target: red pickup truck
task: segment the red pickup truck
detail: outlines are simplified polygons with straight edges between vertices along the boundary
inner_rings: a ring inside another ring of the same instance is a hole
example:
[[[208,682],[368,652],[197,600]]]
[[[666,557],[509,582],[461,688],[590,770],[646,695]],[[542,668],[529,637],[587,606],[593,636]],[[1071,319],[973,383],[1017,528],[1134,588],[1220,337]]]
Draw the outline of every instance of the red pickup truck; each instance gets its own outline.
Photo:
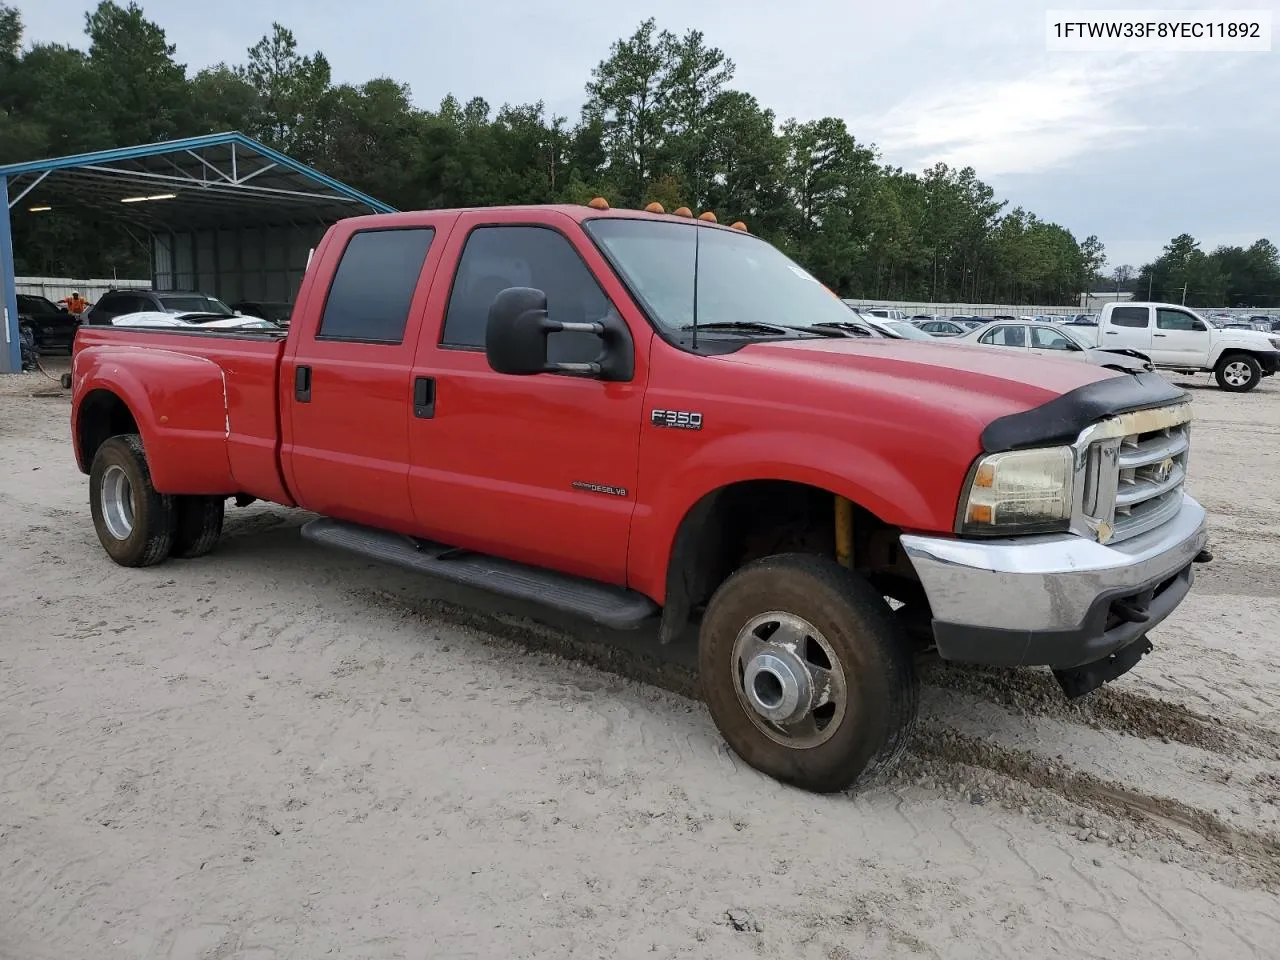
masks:
[[[1207,560],[1204,510],[1182,491],[1189,448],[1190,398],[1155,373],[1120,374],[1083,364],[1019,358],[980,348],[849,335],[850,310],[811,275],[746,229],[668,213],[613,210],[599,204],[385,214],[340,222],[329,230],[305,272],[288,331],[81,328],[74,343],[72,436],[100,541],[115,562],[136,567],[209,552],[219,538],[226,499],[265,500],[318,513],[301,531],[316,542],[629,629],[654,621],[661,642],[697,626],[701,682],[712,717],[735,752],[763,772],[813,791],[840,790],[888,764],[904,746],[917,710],[916,652],[928,647],[950,661],[1052,667],[1067,696],[1078,696],[1127,671],[1151,648],[1145,634],[1176,608],[1191,586],[1193,562]]]

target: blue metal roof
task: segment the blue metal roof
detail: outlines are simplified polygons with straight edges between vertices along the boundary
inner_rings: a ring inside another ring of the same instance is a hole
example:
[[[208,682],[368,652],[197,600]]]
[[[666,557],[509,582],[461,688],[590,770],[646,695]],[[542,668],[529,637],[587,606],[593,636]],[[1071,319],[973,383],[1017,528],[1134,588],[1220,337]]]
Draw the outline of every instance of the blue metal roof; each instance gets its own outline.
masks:
[[[18,202],[30,206],[96,207],[150,226],[170,226],[174,223],[219,222],[230,219],[240,222],[273,217],[334,219],[371,212],[396,212],[393,207],[236,131],[0,166],[0,176],[8,177],[11,214],[24,212]],[[122,192],[154,194],[161,189],[174,192],[173,202],[121,208]]]

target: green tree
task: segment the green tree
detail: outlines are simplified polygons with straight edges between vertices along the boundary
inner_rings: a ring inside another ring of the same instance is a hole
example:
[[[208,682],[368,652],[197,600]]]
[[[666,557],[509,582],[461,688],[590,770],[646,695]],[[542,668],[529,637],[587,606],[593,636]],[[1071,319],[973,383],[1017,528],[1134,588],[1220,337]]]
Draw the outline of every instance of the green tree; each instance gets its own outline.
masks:
[[[271,146],[310,163],[321,155],[324,147],[324,122],[331,79],[330,65],[322,53],[303,57],[298,53],[296,39],[292,33],[277,22],[272,24],[272,32],[259,40],[248,52],[248,63],[239,69],[239,74],[257,93],[261,110],[250,131]]]
[[[481,98],[446,97],[433,109],[415,107],[408,88],[391,76],[335,86],[324,53],[301,54],[294,35],[280,23],[249,50],[243,64],[219,64],[188,77],[160,26],[146,19],[136,3],[102,2],[86,17],[87,51],[41,43],[24,49],[21,16],[0,0],[0,162],[237,128],[403,209],[606,199],[616,207],[649,203],[714,210],[723,223],[743,219],[751,231],[779,244],[840,294],[863,298],[1074,303],[1079,291],[1096,284],[1106,264],[1105,249],[1096,235],[1078,241],[1067,229],[1005,205],[972,169],[938,164],[919,173],[883,166],[876,151],[836,118],[782,121],[747,92],[733,87],[734,62],[697,29],[676,35],[649,19],[613,45],[589,76],[585,108],[577,119],[549,115],[541,101],[493,106]],[[1205,253],[1186,235],[1178,238],[1131,285],[1179,300],[1186,285],[1188,303],[1227,302],[1260,306],[1280,301],[1280,265],[1269,241]],[[23,263],[44,273],[131,266],[146,271],[145,251],[117,226],[53,214],[15,221]]]
[[[643,203],[649,182],[661,174],[657,163],[668,135],[668,106],[666,96],[668,55],[675,40],[670,32],[657,30],[655,19],[651,18],[642,23],[632,36],[614,43],[607,58],[594,68],[586,88],[588,98],[584,110],[587,121],[600,124],[606,159],[605,171],[623,192],[618,202],[633,206]]]
[[[189,82],[187,132],[192,135],[239,130],[251,133],[261,125],[261,105],[258,92],[237,70],[223,63],[200,71]]]
[[[92,108],[106,123],[113,143],[130,144],[147,143],[171,138],[181,133],[187,110],[186,68],[174,60],[175,47],[169,43],[162,28],[145,18],[140,7],[132,2],[123,7],[109,0],[104,0],[91,12],[85,14],[85,31],[89,38],[88,67],[92,82]]]
[[[663,139],[666,167],[684,183],[686,202],[692,207],[703,210],[709,201],[713,179],[718,172],[713,154],[713,141],[716,129],[726,121],[721,109],[728,105],[722,98],[735,72],[735,65],[720,49],[707,46],[702,31],[690,30],[680,38],[664,33],[661,38],[662,76],[658,86],[667,124]]]

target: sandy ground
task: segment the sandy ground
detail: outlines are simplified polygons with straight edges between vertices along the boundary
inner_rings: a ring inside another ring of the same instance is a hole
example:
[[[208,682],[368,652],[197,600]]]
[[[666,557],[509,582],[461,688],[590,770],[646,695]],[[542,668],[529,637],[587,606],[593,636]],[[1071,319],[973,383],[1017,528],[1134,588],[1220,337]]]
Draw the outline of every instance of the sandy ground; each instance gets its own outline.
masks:
[[[223,544],[209,557],[135,572],[112,565],[97,543],[68,441],[68,402],[56,385],[32,375],[0,379],[0,959],[113,958],[737,957],[1156,958],[1276,957],[1280,938],[1280,505],[1280,383],[1240,397],[1198,387],[1192,489],[1211,511],[1216,562],[1203,570],[1191,599],[1153,635],[1157,650],[1126,678],[1077,706],[1064,703],[1046,673],[931,668],[920,731],[904,764],[887,782],[857,796],[816,797],[780,786],[733,759],[690,690],[689,650],[678,646],[653,659],[649,645],[568,624],[537,625],[523,612],[300,542],[302,514],[266,505],[231,511]]]

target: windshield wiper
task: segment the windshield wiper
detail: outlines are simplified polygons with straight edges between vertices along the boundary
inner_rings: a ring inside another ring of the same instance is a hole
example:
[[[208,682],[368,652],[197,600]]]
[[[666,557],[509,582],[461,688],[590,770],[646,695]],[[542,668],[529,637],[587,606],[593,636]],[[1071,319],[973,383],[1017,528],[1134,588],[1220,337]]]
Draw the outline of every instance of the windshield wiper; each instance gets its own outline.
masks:
[[[794,327],[757,321],[720,321],[722,322],[696,323],[696,330],[755,332],[772,335],[793,335],[807,333],[830,337],[844,335],[837,331],[812,327]],[[682,327],[681,331],[691,331],[695,329],[695,325],[689,324]]]
[[[872,338],[877,335],[869,328],[854,321],[825,321],[801,328],[808,332],[814,332],[829,336],[834,335],[841,335],[835,331],[846,331],[855,332],[854,335]]]

